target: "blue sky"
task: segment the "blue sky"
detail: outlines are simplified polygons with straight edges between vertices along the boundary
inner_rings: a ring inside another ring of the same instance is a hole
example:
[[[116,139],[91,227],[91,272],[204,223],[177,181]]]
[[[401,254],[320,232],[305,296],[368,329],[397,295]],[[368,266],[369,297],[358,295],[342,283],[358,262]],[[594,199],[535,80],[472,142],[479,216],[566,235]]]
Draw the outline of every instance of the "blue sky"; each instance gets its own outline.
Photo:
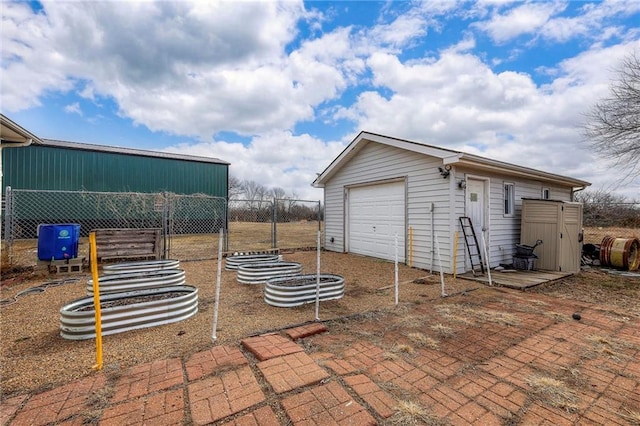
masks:
[[[640,1],[510,1],[506,0],[394,2],[353,1],[291,2],[58,1],[54,2],[2,2],[2,112],[39,137],[216,157],[231,162],[230,174],[309,199],[320,199],[323,193],[309,184],[361,130],[419,141],[591,181],[595,190],[611,191],[640,200],[639,179],[621,181],[610,164],[594,155],[579,130],[590,107],[609,93],[609,86],[623,57],[640,51]]]

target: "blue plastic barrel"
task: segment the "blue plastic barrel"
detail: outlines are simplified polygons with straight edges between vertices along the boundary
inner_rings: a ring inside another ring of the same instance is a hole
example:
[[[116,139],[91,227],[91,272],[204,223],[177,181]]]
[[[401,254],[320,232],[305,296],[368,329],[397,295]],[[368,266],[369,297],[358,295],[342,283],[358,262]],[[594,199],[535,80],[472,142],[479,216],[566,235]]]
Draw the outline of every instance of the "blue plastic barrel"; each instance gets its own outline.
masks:
[[[80,224],[40,224],[38,227],[38,259],[46,261],[51,260],[59,260],[76,258],[78,254],[78,248],[80,233]]]

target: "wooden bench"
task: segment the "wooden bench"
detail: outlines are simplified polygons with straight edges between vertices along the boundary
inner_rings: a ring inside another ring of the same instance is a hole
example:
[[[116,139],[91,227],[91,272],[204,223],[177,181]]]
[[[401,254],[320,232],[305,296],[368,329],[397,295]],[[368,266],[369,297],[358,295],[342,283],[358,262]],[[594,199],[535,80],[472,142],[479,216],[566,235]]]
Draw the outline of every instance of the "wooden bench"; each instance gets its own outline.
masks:
[[[94,229],[96,237],[97,256],[98,260],[143,259],[161,259],[161,228],[146,228],[142,229],[128,228],[119,228],[117,229]]]

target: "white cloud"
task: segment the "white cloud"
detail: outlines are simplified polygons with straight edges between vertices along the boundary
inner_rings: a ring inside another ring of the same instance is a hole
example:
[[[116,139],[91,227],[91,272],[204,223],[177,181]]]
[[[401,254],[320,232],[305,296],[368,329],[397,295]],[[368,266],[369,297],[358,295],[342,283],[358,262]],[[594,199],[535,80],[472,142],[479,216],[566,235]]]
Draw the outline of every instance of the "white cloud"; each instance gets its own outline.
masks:
[[[607,92],[613,65],[627,52],[638,46],[639,30],[607,24],[612,17],[625,17],[640,11],[640,2],[607,1],[584,4],[577,16],[564,16],[566,2],[534,2],[483,0],[463,10],[455,0],[408,2],[394,9],[389,2],[376,24],[331,26],[345,6],[319,12],[311,1],[308,11],[300,0],[275,2],[46,2],[44,12],[34,14],[26,3],[4,2],[2,14],[2,104],[5,111],[17,111],[39,106],[48,95],[73,92],[83,101],[95,103],[96,114],[110,114],[98,102],[110,99],[117,106],[119,115],[152,130],[193,137],[200,141],[166,149],[170,151],[218,157],[232,162],[231,172],[240,178],[293,190],[303,197],[319,198],[322,193],[309,187],[317,172],[321,172],[349,140],[327,141],[292,130],[301,123],[325,120],[330,126],[343,119],[353,125],[335,140],[361,129],[473,152],[506,161],[611,185],[610,173],[600,173],[605,166],[595,158],[581,138],[578,128],[586,108]],[[580,55],[535,70],[550,77],[549,84],[537,86],[533,75],[508,69],[504,62],[529,54],[534,41],[562,42],[578,37],[591,48]],[[501,44],[527,34],[529,43],[513,43],[496,55],[487,51],[480,29]],[[432,32],[444,34],[453,16],[462,30],[444,44],[433,43]],[[212,139],[221,131],[248,136],[248,145]],[[80,103],[64,100],[66,112],[82,114]],[[298,28],[303,22],[310,34],[298,39]],[[628,40],[616,46],[609,46],[617,40]],[[488,61],[502,69],[494,72]],[[415,53],[417,44],[424,53]]]
[[[564,4],[559,2],[534,2],[532,3],[524,3],[519,6],[509,9],[503,14],[496,13],[487,21],[477,23],[476,27],[488,33],[492,39],[499,43],[502,43],[519,36],[523,34],[530,34],[535,32],[543,26],[555,14],[561,12],[564,8]]]
[[[250,144],[246,146],[240,143],[232,143],[220,141],[196,144],[185,144],[165,149],[166,151],[201,156],[211,156],[214,152],[216,157],[225,159],[231,163],[230,174],[242,180],[253,180],[269,188],[279,187],[284,189],[288,193],[294,193],[302,199],[315,200],[322,200],[322,191],[311,187],[317,173],[322,172],[324,167],[345,147],[343,142],[326,142],[305,134],[297,136],[288,131],[273,131],[254,138]]]
[[[430,58],[422,63],[401,63],[396,56],[388,54],[373,54],[367,63],[371,69],[376,85],[390,90],[392,94],[385,97],[374,91],[363,92],[352,107],[340,110],[336,115],[356,120],[357,128],[470,152],[496,159],[591,181],[597,186],[615,186],[615,176],[598,172],[608,166],[597,158],[581,135],[580,127],[589,106],[608,93],[613,67],[594,67],[593,64],[617,64],[625,54],[640,48],[640,41],[631,44],[592,50],[561,62],[555,72],[557,76],[549,85],[538,87],[529,75],[510,71],[495,73],[476,56],[448,51],[436,59]],[[637,187],[632,184],[623,189],[633,198],[638,198]],[[507,139],[500,135],[511,135]]]
[[[80,107],[79,102],[74,102],[74,103],[66,105],[63,110],[68,113],[77,114],[81,116],[83,115],[82,111]]]

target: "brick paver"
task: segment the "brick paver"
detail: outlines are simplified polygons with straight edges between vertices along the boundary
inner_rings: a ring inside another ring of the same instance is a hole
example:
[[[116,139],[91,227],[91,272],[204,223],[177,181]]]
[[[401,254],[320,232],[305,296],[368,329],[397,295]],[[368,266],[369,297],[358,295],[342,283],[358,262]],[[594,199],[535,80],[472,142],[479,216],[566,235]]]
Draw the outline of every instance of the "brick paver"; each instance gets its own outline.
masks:
[[[7,425],[9,421],[16,413],[25,400],[30,396],[26,395],[20,395],[14,397],[2,400],[0,404],[0,425]]]
[[[304,351],[302,347],[288,339],[282,336],[274,334],[266,335],[257,336],[245,339],[241,342],[244,347],[256,356],[259,361],[267,360],[272,358]]]
[[[640,321],[634,316],[625,317],[609,307],[565,301],[545,296],[487,289],[463,297],[446,299],[450,303],[471,303],[474,308],[512,313],[518,318],[517,325],[496,324],[483,321],[473,323],[447,322],[454,330],[453,337],[436,336],[427,326],[421,332],[437,340],[437,349],[411,342],[414,352],[389,353],[396,344],[405,342],[400,316],[391,316],[384,337],[371,340],[350,332],[307,335],[311,329],[295,327],[285,332],[287,336],[275,334],[246,338],[241,344],[257,357],[245,356],[240,345],[222,345],[194,354],[185,361],[175,358],[146,363],[122,371],[118,376],[97,372],[88,377],[38,394],[10,397],[0,402],[0,422],[9,426],[98,423],[102,425],[153,424],[225,424],[237,426],[275,426],[282,423],[302,425],[395,423],[402,408],[401,401],[419,404],[436,421],[444,424],[486,426],[505,424],[558,425],[633,425],[640,410]],[[558,380],[575,396],[571,408],[561,407],[530,381],[537,375]],[[411,307],[413,316],[423,318],[423,324],[447,321],[429,303]],[[372,321],[352,324],[365,330],[381,330],[382,325]],[[310,339],[310,353],[290,339]],[[571,312],[581,311],[582,321],[571,320]],[[317,331],[321,323],[307,324]],[[406,332],[416,331],[411,325]]]
[[[214,372],[222,368],[235,367],[248,364],[248,361],[238,347],[230,346],[215,346],[209,350],[197,353],[191,356],[185,364],[188,380],[192,381]]]
[[[326,326],[322,323],[318,322],[313,323],[285,330],[285,334],[291,339],[295,341],[296,340],[326,332],[328,330]]]
[[[328,373],[315,363],[313,359],[306,353],[302,352],[292,354],[263,361],[257,364],[262,373],[275,392],[279,394],[295,389],[317,383],[322,380],[329,377]]]
[[[350,396],[342,386],[335,382],[326,384],[289,397],[282,400],[282,404],[293,424],[318,425],[349,425],[360,426],[377,424],[375,418]]]
[[[223,423],[226,426],[280,426],[280,422],[271,407],[267,406],[263,406],[247,414],[229,422]]]
[[[396,402],[390,395],[385,392],[368,377],[361,373],[360,375],[348,376],[344,378],[346,384],[350,387],[382,418],[388,418],[394,414],[394,407],[396,407]]]
[[[34,426],[60,422],[69,418],[80,415],[89,411],[94,403],[100,403],[100,397],[104,396],[102,391],[105,387],[106,381],[104,374],[97,374],[73,383],[41,393],[30,398],[25,405],[18,413],[11,424],[16,425],[29,425]]]
[[[136,425],[146,424],[169,425],[182,425],[184,421],[184,390],[181,388],[175,390],[165,391],[151,395],[146,398],[139,398],[127,401],[107,408],[100,420],[100,426],[107,426]]]
[[[172,358],[139,365],[131,368],[124,372],[116,383],[114,395],[111,402],[115,403],[126,400],[139,397],[154,392],[170,388],[177,385],[183,384],[183,374],[181,361],[177,358]]]
[[[234,370],[225,372],[219,375],[188,384],[188,391],[192,421],[196,424],[207,424],[224,418],[264,401],[265,397],[250,367],[246,366]]]

